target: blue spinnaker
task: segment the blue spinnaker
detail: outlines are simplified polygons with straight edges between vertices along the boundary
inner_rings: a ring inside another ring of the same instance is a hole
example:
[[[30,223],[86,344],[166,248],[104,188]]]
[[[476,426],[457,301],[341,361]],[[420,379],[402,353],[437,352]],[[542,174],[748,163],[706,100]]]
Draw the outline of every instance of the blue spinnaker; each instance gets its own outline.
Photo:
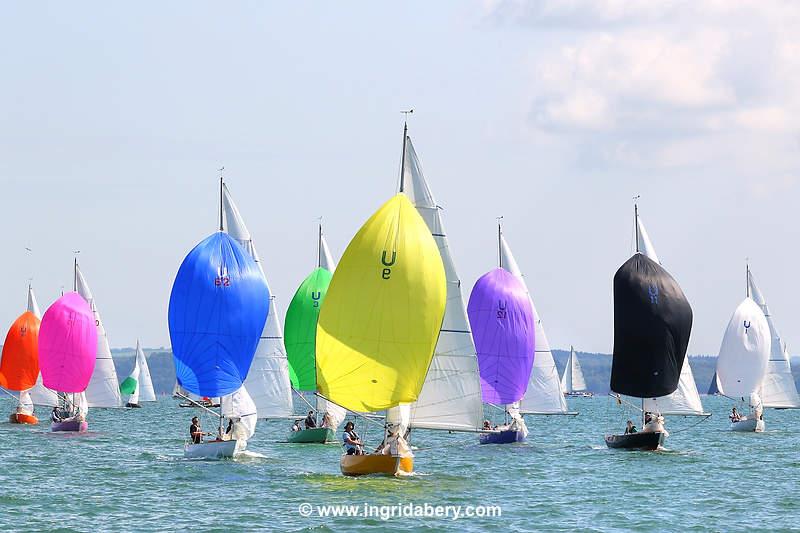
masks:
[[[264,277],[254,260],[237,242],[224,232],[217,232],[201,242],[186,256],[177,273],[170,297],[168,316],[170,334],[178,384],[190,392],[202,396],[215,397],[230,394],[240,388],[247,375],[269,311],[270,294]]]

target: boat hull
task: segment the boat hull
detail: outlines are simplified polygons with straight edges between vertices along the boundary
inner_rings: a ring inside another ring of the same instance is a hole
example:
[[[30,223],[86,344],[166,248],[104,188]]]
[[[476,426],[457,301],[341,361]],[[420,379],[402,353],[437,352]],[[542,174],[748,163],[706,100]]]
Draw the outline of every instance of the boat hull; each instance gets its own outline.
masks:
[[[623,435],[606,435],[605,440],[607,447],[615,449],[638,450],[653,451],[663,444],[665,437],[665,432],[657,431],[659,432],[641,432]]]
[[[141,408],[141,405],[134,403],[127,402],[126,405],[127,408]]]
[[[13,424],[24,424],[35,425],[39,423],[38,418],[34,415],[30,414],[18,413],[12,413],[9,417],[9,422]]]
[[[288,440],[289,443],[320,443],[335,442],[335,436],[333,430],[329,428],[313,428],[293,432],[289,435]]]
[[[564,395],[566,397],[575,397],[588,398],[593,397],[593,393],[586,391],[582,391],[584,392],[565,392]]]
[[[374,454],[370,455],[342,455],[340,462],[341,473],[347,476],[356,476],[376,474],[397,476],[404,473],[408,474],[413,472],[413,457],[397,457],[389,455],[383,455]]]
[[[765,429],[765,425],[764,420],[759,420],[754,418],[752,419],[746,419],[735,422],[731,422],[730,426],[730,430],[736,432],[763,432]]]
[[[88,429],[88,422],[84,421],[72,420],[66,420],[59,422],[52,422],[51,427],[51,432],[86,432]]]
[[[238,440],[227,440],[225,441],[210,441],[197,444],[186,444],[184,447],[184,457],[194,459],[215,459],[232,458],[235,454]]]
[[[480,444],[507,444],[524,441],[525,437],[523,431],[511,430],[504,430],[494,433],[486,433],[480,435]]]

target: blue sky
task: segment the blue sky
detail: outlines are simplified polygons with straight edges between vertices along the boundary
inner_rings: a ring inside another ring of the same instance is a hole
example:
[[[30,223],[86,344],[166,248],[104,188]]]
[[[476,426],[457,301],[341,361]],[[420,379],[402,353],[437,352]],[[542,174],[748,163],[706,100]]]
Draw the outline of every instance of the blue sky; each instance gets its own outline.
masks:
[[[611,278],[632,250],[632,196],[641,194],[640,212],[663,262],[682,285],[696,313],[691,353],[716,353],[730,314],[744,295],[744,262],[747,257],[790,348],[800,341],[799,287],[796,281],[800,146],[800,6],[792,2],[500,1],[481,2],[329,3],[205,2],[137,3],[16,3],[3,6],[4,31],[0,35],[0,177],[6,273],[0,292],[0,323],[9,324],[24,309],[26,280],[31,277],[43,308],[71,283],[72,250],[81,249],[79,260],[103,316],[112,346],[169,345],[165,311],[172,279],[187,250],[216,228],[216,169],[224,164],[229,185],[255,238],[281,312],[313,264],[317,216],[323,216],[332,251],[338,256],[359,226],[396,188],[402,127],[401,109],[415,108],[409,127],[433,193],[444,208],[446,225],[466,296],[476,279],[495,264],[495,216],[504,215],[506,236],[523,269],[553,346],[609,352],[612,342]]]

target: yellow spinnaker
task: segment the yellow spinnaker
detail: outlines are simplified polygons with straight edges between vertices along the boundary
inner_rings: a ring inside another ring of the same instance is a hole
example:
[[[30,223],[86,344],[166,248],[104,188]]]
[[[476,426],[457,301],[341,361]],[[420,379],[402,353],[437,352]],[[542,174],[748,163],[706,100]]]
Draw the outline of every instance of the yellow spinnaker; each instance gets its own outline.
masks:
[[[333,276],[319,316],[316,341],[317,389],[326,398],[352,411],[377,411],[416,400],[424,381],[438,337],[446,304],[446,278],[439,250],[427,226],[404,193],[399,193],[384,204],[362,227],[350,242]]]

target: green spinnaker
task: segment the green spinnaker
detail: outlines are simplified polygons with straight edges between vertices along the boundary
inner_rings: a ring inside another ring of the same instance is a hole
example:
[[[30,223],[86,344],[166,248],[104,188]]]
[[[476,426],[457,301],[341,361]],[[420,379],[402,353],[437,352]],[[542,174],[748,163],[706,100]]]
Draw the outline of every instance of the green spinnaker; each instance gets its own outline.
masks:
[[[119,385],[121,393],[126,394],[132,394],[135,392],[137,385],[137,381],[132,377],[128,377]]]
[[[301,284],[291,301],[286,313],[284,328],[284,339],[289,367],[290,380],[294,389],[302,391],[316,391],[316,370],[315,355],[317,322],[322,304],[332,277],[331,272],[321,267],[314,270]]]

